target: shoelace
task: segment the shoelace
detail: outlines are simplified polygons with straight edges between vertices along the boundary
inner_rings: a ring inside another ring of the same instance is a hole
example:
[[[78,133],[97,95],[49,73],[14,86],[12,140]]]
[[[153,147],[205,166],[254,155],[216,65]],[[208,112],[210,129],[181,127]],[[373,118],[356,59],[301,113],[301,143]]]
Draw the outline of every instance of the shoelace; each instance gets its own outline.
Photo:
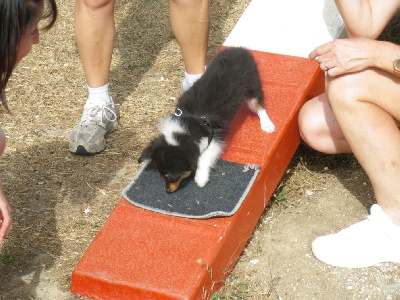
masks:
[[[98,119],[98,115],[100,112],[100,117],[99,117],[101,124],[102,127],[104,123],[103,120],[103,115],[108,122],[114,122],[117,120],[117,116],[115,112],[110,108],[108,106],[102,105],[104,106],[94,106],[89,108],[85,108],[84,111],[83,115],[81,119],[81,123],[84,123],[88,121],[95,121],[95,123]],[[111,113],[111,118],[108,117],[107,112]]]

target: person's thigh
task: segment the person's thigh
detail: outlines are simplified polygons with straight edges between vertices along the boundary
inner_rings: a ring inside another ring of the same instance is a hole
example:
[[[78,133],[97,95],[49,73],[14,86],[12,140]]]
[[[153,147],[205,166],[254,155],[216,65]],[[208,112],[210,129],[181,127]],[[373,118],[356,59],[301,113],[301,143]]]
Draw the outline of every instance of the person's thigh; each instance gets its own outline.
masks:
[[[398,123],[400,120],[400,78],[395,77],[395,76],[376,69],[369,69],[362,72],[351,74],[337,78],[327,78],[327,93],[329,101],[333,99],[337,99],[340,101],[347,101],[351,100],[371,103],[376,105],[384,110],[394,118]]]

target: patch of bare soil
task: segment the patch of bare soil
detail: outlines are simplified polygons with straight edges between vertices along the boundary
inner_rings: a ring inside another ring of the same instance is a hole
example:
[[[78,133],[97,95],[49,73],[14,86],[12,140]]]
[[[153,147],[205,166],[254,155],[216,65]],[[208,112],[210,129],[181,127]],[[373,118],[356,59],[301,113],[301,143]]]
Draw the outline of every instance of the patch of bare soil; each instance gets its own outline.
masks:
[[[11,236],[0,248],[0,299],[81,299],[69,291],[72,271],[120,199],[121,192],[138,169],[137,158],[141,150],[156,131],[161,117],[171,110],[180,92],[183,67],[180,51],[170,31],[168,1],[144,0],[128,0],[116,1],[117,36],[111,74],[111,91],[120,111],[120,128],[109,137],[107,150],[97,156],[81,157],[70,154],[68,150],[68,134],[80,117],[86,94],[85,81],[75,42],[73,30],[73,0],[59,1],[60,17],[55,28],[41,36],[41,44],[17,67],[7,92],[11,115],[1,110],[1,125],[8,138],[6,152],[0,160],[0,170],[6,195],[13,208],[14,225]],[[316,260],[311,253],[310,244],[315,237],[338,230],[363,218],[374,199],[371,187],[364,173],[351,155],[337,156],[326,156],[300,146],[277,190],[270,207],[266,210],[224,288],[214,294],[213,299],[400,299],[400,265],[389,264],[367,269],[351,270],[329,267]],[[224,41],[250,0],[211,0],[210,56],[214,54]]]
[[[361,220],[369,213],[369,208],[375,201],[372,188],[365,173],[352,155],[323,155],[301,145],[296,153],[273,198],[273,204],[266,210],[231,275],[222,290],[214,295],[215,299],[323,299],[327,300],[344,299],[400,299],[400,264],[383,264],[375,267],[359,269],[348,269],[329,266],[317,260],[311,252],[311,243],[318,236],[336,232]]]

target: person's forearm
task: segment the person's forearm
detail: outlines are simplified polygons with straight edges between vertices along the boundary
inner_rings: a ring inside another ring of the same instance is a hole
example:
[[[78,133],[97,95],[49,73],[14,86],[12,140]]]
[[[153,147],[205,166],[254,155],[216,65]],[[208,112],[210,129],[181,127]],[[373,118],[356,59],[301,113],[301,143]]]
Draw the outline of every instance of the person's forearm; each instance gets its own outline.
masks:
[[[345,24],[347,33],[350,38],[362,37],[376,39],[384,29],[390,20],[398,10],[400,7],[400,0],[334,0]]]

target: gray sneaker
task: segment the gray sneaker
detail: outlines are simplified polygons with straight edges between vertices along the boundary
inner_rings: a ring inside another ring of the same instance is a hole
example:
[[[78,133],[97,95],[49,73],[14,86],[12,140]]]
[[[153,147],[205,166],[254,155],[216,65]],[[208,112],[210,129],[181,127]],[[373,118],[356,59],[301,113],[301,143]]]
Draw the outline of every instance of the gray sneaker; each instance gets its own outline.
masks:
[[[114,104],[108,104],[106,105],[101,105],[89,107],[85,105],[83,110],[83,114],[78,124],[71,132],[69,140],[69,150],[73,153],[81,155],[89,155],[99,153],[105,149],[106,145],[105,135],[116,130],[118,126],[117,116]]]

